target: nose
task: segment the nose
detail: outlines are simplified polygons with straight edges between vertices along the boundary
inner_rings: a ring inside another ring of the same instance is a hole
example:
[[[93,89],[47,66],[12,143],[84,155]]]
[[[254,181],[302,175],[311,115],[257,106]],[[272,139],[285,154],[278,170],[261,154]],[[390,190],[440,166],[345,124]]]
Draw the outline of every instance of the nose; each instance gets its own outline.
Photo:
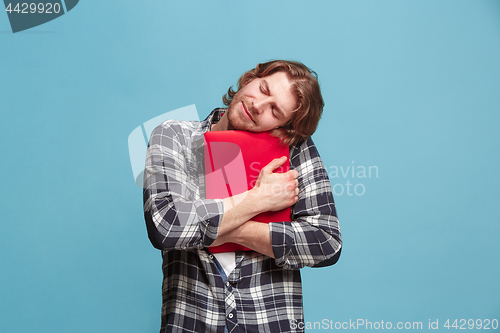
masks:
[[[267,103],[266,99],[262,99],[260,100],[254,101],[253,106],[254,111],[256,114],[260,114],[265,111],[266,108],[269,103]]]

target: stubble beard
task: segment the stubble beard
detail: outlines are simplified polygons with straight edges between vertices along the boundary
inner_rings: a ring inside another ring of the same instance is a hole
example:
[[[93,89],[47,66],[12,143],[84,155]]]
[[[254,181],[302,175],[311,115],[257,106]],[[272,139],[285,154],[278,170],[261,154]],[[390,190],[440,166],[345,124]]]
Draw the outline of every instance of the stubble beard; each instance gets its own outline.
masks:
[[[241,130],[253,132],[256,132],[255,125],[256,124],[243,118],[239,109],[240,107],[239,103],[244,100],[237,94],[233,98],[229,106],[227,111],[228,115],[228,130]],[[249,108],[248,111],[251,115],[252,113]]]

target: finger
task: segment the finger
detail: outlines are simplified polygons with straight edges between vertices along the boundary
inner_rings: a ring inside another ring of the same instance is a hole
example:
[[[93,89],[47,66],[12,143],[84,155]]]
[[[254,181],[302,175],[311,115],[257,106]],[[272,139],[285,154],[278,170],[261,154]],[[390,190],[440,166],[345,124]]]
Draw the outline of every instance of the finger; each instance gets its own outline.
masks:
[[[282,156],[281,158],[274,159],[267,165],[262,169],[266,169],[268,172],[272,172],[286,162],[287,158],[286,156]]]
[[[296,193],[296,192],[298,189],[298,184],[297,180],[293,180],[293,181],[288,182],[287,189],[290,193]]]
[[[286,174],[289,179],[297,179],[299,175],[299,173],[295,170],[289,170]]]
[[[296,193],[296,191],[297,187],[292,183],[288,183],[285,188],[286,192],[290,194],[295,193]]]

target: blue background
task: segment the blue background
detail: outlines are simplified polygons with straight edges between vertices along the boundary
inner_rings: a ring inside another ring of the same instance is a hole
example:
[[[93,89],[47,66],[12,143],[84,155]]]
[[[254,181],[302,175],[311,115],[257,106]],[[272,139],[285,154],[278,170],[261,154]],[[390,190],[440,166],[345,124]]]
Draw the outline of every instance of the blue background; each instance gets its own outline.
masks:
[[[6,13],[0,15],[1,178],[0,197],[0,325],[2,332],[151,332],[159,331],[161,296],[161,257],[148,241],[142,214],[142,192],[134,183],[127,147],[128,134],[143,122],[168,111],[195,103],[201,119],[221,103],[221,97],[241,74],[259,62],[279,58],[300,60],[318,72],[326,105],[319,129],[313,137],[329,172],[337,168],[377,166],[378,174],[367,178],[340,174],[330,179],[335,189],[344,245],[341,261],[330,268],[303,270],[305,321],[347,322],[361,319],[373,322],[422,322],[425,332],[429,321],[439,320],[439,330],[449,331],[442,327],[446,319],[500,319],[500,230],[497,205],[499,200],[500,50],[500,1],[489,0],[223,1],[161,1],[113,2],[86,0],[58,19],[25,32],[12,34]],[[347,195],[346,182],[364,185],[364,195]]]

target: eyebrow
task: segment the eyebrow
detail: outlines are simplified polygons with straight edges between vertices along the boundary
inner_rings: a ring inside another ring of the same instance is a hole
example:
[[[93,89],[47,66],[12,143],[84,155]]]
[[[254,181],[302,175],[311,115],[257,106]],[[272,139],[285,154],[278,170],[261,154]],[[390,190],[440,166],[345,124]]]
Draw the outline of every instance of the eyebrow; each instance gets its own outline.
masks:
[[[266,80],[263,77],[262,81],[263,81],[264,88],[270,96],[272,93]],[[285,117],[285,115],[281,108],[275,103],[275,108],[278,113],[283,117]]]

